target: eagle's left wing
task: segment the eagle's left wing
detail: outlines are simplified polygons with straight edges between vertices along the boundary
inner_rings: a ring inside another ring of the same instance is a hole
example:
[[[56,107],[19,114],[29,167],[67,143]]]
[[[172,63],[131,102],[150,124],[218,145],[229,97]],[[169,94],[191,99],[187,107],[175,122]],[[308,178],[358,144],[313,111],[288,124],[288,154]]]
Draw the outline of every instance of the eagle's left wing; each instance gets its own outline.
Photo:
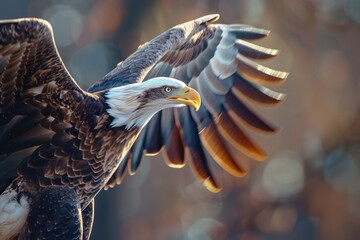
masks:
[[[142,132],[129,153],[108,183],[110,187],[121,181],[127,167],[132,174],[136,171],[144,154],[155,155],[163,149],[165,161],[172,167],[183,167],[186,158],[191,162],[195,173],[211,191],[218,191],[220,188],[210,171],[205,151],[222,167],[228,172],[236,176],[245,176],[245,170],[229,151],[227,144],[231,145],[241,152],[255,159],[262,160],[266,157],[265,152],[245,134],[242,127],[248,127],[264,133],[271,133],[275,131],[274,127],[263,120],[248,107],[242,99],[244,98],[263,105],[274,105],[281,101],[284,96],[260,85],[264,83],[269,84],[281,82],[287,77],[287,73],[273,70],[256,63],[251,59],[266,59],[277,55],[277,50],[261,47],[250,43],[244,40],[261,38],[268,35],[268,31],[244,25],[231,25],[211,24],[220,17],[216,15],[209,15],[170,29],[144,45],[136,52],[101,80],[91,87],[89,91],[97,91],[112,87],[149,79],[158,76],[169,76],[183,81],[200,92],[203,104],[197,112],[189,108],[166,109],[155,115]]]

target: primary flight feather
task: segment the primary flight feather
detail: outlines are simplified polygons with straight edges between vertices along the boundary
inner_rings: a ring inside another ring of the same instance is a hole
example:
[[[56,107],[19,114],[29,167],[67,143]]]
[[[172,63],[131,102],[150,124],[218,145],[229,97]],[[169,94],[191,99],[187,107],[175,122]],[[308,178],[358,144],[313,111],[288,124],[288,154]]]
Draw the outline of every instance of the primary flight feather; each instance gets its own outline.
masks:
[[[266,157],[265,152],[245,134],[242,128],[246,127],[266,133],[275,131],[274,127],[263,120],[246,105],[243,98],[264,105],[272,105],[281,101],[284,96],[258,84],[279,83],[287,77],[287,73],[273,70],[258,64],[252,59],[266,59],[276,55],[277,51],[252,44],[244,40],[261,38],[268,35],[268,31],[244,25],[230,25],[214,24],[219,15],[209,15],[171,28],[144,45],[86,91],[82,90],[70,76],[59,56],[54,41],[50,24],[40,19],[23,19],[0,21],[0,228],[0,239],[89,239],[93,220],[94,198],[101,189],[111,187],[121,182],[128,168],[131,174],[136,171],[144,154],[153,155],[162,151],[166,162],[173,167],[183,167],[186,158],[193,167],[195,173],[210,191],[221,190],[210,170],[206,153],[228,172],[236,176],[244,176],[245,170],[229,151],[228,144],[252,158],[261,160]]]

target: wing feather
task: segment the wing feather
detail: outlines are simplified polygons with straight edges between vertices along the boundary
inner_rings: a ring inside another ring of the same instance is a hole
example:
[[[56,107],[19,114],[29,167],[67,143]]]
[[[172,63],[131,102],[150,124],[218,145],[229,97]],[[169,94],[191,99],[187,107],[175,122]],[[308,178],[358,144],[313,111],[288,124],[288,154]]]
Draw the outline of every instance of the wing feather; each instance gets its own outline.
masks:
[[[162,112],[158,113],[152,118],[148,124],[148,127],[146,128],[147,134],[146,132],[146,137],[144,140],[144,148],[147,156],[148,155],[155,155],[159,153],[163,145],[161,134],[161,126]]]
[[[261,132],[268,133],[272,133],[277,130],[276,129],[268,123],[266,122],[260,117],[247,107],[241,100],[241,99],[236,98],[232,93],[228,93],[226,97],[226,107],[228,112],[235,116],[235,119],[238,120],[245,122],[247,125],[252,127],[256,130],[263,131]]]
[[[164,144],[164,160],[168,166],[175,168],[179,168],[184,166],[185,162],[184,155],[184,145],[181,137],[179,128],[175,121],[174,113],[174,109],[166,109],[162,111],[161,126],[162,124],[161,133],[162,141]]]
[[[181,139],[179,130],[176,126],[171,129],[171,134],[167,137],[167,141],[164,144],[164,160],[169,167],[176,168],[180,168],[184,166],[185,165],[184,152],[184,148],[183,143]]]
[[[267,83],[277,83],[281,82],[288,77],[288,73],[271,69],[257,63],[247,58],[240,54],[237,54],[236,58],[237,62],[237,70],[240,75],[246,79],[247,79],[254,82],[269,84]]]
[[[139,166],[145,150],[144,145],[146,137],[146,130],[145,130],[141,132],[138,138],[134,144],[131,150],[131,154],[130,156],[128,168],[129,172],[131,175],[135,174]]]
[[[236,38],[241,39],[251,40],[263,38],[269,35],[270,33],[270,31],[264,29],[253,27],[248,25],[236,24],[230,24],[232,25],[227,25],[226,28],[230,31],[235,34]]]
[[[238,49],[238,52],[244,56],[256,59],[267,59],[275,56],[278,54],[278,50],[274,49],[267,48],[256,45],[249,42],[247,42],[241,39],[237,39],[235,43]]]
[[[254,101],[256,103],[266,105],[274,105],[279,103],[284,100],[285,96],[284,94],[273,91],[263,86],[257,85],[248,81],[239,75],[232,76],[236,79],[233,86],[231,90],[234,95],[240,98],[243,97],[250,100]]]

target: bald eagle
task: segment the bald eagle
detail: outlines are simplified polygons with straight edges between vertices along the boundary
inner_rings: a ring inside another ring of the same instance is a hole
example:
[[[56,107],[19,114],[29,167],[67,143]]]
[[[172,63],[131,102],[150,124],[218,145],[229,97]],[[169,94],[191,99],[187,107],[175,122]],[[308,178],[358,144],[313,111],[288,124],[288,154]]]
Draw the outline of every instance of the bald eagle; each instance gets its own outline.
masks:
[[[54,42],[53,32],[49,23],[43,20],[31,18],[0,21],[0,229],[0,239],[89,239],[93,221],[94,199],[101,189],[112,187],[122,181],[127,169],[132,173],[136,172],[143,154],[154,155],[162,151],[166,162],[173,167],[182,167],[186,159],[192,164],[195,174],[209,190],[216,192],[220,189],[209,168],[207,157],[213,159],[230,174],[237,176],[245,176],[245,170],[228,151],[229,144],[239,151],[255,159],[261,160],[266,157],[265,152],[245,134],[242,128],[249,127],[264,133],[274,132],[275,128],[260,118],[247,107],[243,98],[264,105],[275,105],[285,97],[261,85],[281,82],[287,77],[287,73],[270,69],[256,63],[252,59],[266,59],[276,55],[278,51],[252,44],[244,40],[261,38],[268,35],[268,31],[245,25],[230,25],[214,24],[219,15],[209,15],[171,28],[145,44],[86,91],[82,90],[71,77],[60,58]]]

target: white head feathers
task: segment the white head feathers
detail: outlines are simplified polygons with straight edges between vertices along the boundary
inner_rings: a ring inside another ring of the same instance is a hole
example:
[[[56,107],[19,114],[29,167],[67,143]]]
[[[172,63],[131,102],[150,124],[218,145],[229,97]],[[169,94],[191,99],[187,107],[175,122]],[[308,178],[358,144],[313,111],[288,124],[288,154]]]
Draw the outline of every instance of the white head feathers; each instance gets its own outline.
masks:
[[[184,106],[184,104],[166,99],[166,87],[170,87],[171,90],[182,90],[186,85],[182,82],[173,78],[163,77],[157,77],[141,83],[136,83],[110,89],[105,95],[107,99],[106,101],[110,108],[106,111],[114,118],[110,126],[114,127],[125,126],[127,129],[133,126],[144,127],[154,114],[163,109],[170,107]]]

